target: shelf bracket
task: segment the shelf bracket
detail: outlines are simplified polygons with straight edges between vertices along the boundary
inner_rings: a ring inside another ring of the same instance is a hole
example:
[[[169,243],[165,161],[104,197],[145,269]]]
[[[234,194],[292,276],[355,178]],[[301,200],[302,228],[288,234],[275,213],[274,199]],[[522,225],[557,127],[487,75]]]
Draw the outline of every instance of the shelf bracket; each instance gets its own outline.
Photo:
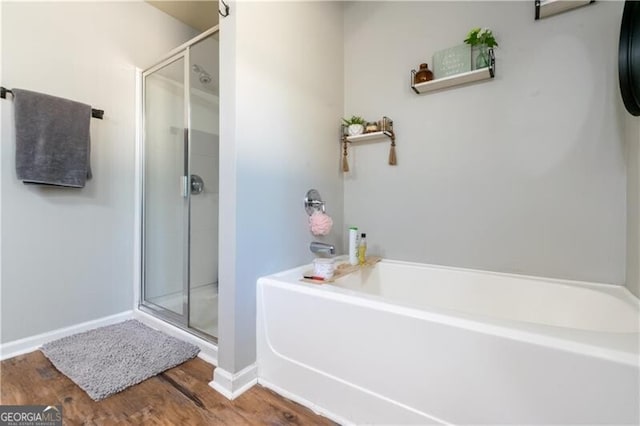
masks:
[[[420,92],[416,89],[415,84],[416,69],[412,69],[411,72],[411,78],[410,85],[413,90],[416,94],[420,94]]]
[[[489,50],[490,61],[489,70],[491,78],[494,78],[495,76],[495,57],[494,50],[495,49],[491,48]]]

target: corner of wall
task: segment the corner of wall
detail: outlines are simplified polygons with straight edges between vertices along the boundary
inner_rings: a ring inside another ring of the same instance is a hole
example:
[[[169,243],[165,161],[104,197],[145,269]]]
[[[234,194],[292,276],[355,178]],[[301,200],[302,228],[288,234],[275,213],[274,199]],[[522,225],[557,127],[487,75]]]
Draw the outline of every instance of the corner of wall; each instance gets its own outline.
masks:
[[[626,256],[626,286],[635,296],[640,297],[640,118],[636,117],[631,117],[627,114],[625,122],[626,155],[627,165],[627,243],[626,247],[627,251]]]
[[[236,26],[238,15],[243,12],[240,2],[229,2],[230,12],[228,17],[220,18],[220,145],[219,194],[220,200],[219,221],[221,225],[219,229],[219,312],[218,316],[219,326],[218,341],[220,350],[218,357],[219,369],[233,370],[235,363],[236,307],[236,203],[236,189],[237,185],[236,162],[236,42],[237,35]]]
[[[208,384],[214,389],[220,393],[228,399],[233,400],[248,390],[257,383],[258,379],[257,368],[257,364],[252,364],[237,373],[233,374],[219,367],[214,370],[214,379]]]
[[[316,187],[325,199],[329,213],[335,215],[335,229],[328,238],[334,238],[337,247],[342,247],[341,234],[343,208],[342,179],[339,170],[338,132],[336,126],[342,113],[342,5],[334,2],[284,2],[276,8],[264,2],[236,2],[231,4],[231,16],[221,19],[221,140],[220,198],[221,208],[220,219],[219,368],[215,371],[212,386],[228,396],[237,392],[234,375],[252,365],[256,358],[255,327],[255,281],[261,276],[299,265],[312,259],[307,248],[310,240],[302,199],[309,188]],[[293,52],[313,52],[302,61]]]

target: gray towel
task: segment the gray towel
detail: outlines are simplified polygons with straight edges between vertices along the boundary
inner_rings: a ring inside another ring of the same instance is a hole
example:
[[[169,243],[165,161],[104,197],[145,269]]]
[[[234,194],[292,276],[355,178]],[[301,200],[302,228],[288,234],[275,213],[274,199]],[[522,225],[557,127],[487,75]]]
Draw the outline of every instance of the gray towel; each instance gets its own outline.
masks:
[[[91,106],[61,98],[20,89],[13,89],[15,114],[16,138],[16,169],[18,178],[26,183],[34,183],[83,188],[87,179],[91,179],[90,158],[90,134]]]

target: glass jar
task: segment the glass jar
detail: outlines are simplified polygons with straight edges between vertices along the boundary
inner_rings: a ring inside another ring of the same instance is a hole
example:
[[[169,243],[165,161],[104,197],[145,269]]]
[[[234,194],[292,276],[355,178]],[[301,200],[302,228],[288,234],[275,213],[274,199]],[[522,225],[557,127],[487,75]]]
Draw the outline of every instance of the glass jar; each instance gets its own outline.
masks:
[[[428,69],[428,65],[427,63],[423,63],[419,65],[419,70],[416,72],[414,80],[414,84],[424,83],[425,82],[433,80],[433,73],[432,71]]]
[[[489,67],[489,61],[490,63],[488,46],[484,44],[473,47],[475,58],[474,65],[473,69],[475,70],[483,68]]]
[[[331,258],[315,258],[313,262],[314,270],[314,276],[322,278],[326,280],[332,278],[334,274],[335,270],[335,259]]]

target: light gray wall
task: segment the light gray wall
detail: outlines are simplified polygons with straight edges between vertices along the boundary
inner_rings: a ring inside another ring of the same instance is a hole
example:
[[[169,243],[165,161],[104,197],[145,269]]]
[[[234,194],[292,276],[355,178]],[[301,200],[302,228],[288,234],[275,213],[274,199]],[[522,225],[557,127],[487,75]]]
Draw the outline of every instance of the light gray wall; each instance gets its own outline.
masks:
[[[135,106],[135,67],[147,67],[155,60],[194,35],[193,30],[143,2],[42,2],[2,2],[2,82],[4,86],[30,89],[81,101],[105,110],[105,119],[91,122],[93,178],[83,190],[27,186],[16,179],[14,161],[15,151],[13,109],[10,99],[0,101],[2,132],[1,160],[2,164],[2,235],[1,342],[7,342],[131,309],[133,302],[133,270]]]
[[[387,115],[393,118],[397,135],[398,167],[387,166],[389,143],[372,143],[350,149],[352,172],[345,177],[345,225],[357,225],[367,233],[369,248],[388,258],[474,268],[620,284],[625,282],[626,187],[622,105],[617,82],[617,51],[622,2],[601,2],[535,23],[532,2],[473,2],[351,2],[345,10],[345,115],[359,114],[371,119]],[[433,52],[462,43],[470,27],[491,27],[501,47],[496,50],[497,76],[491,81],[420,96],[409,89],[409,71],[423,61],[430,63]]]
[[[342,4],[335,2],[237,2],[232,7],[232,16],[221,20],[221,222],[219,367],[235,373],[255,361],[255,319],[256,281],[258,277],[309,262],[312,257],[308,247],[313,238],[309,232],[302,201],[307,189],[315,188],[320,191],[334,220],[334,231],[323,240],[336,244],[341,249],[343,199],[342,178],[339,169],[339,133],[337,128],[343,107]]]
[[[636,296],[640,297],[640,118],[634,117],[628,114],[625,122],[626,128],[627,152],[627,255],[626,260],[627,264],[626,281],[627,288]]]

